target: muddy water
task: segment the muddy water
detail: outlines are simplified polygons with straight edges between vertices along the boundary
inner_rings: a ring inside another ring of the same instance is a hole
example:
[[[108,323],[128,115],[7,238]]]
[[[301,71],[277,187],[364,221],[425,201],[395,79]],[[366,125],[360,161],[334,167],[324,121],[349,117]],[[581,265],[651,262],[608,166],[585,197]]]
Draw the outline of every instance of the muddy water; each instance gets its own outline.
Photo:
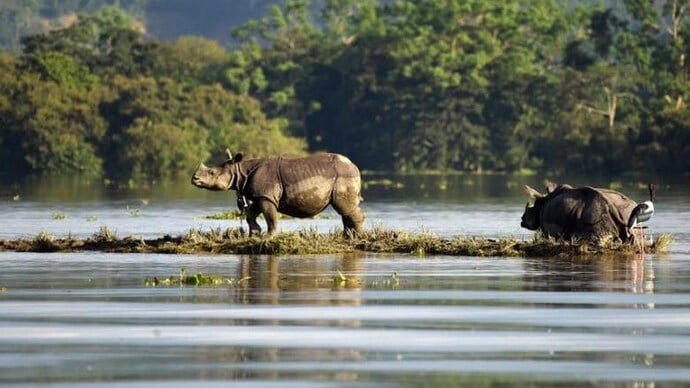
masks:
[[[658,208],[650,227],[653,233],[670,232],[678,237],[669,253],[636,260],[481,258],[362,254],[270,257],[266,256],[184,256],[83,253],[70,254],[0,253],[0,380],[0,385],[17,384],[148,384],[185,385],[191,381],[222,386],[230,380],[250,385],[339,386],[473,385],[496,383],[589,385],[593,383],[690,383],[690,210],[689,187],[673,182],[659,193]],[[32,182],[0,188],[0,238],[30,237],[43,230],[55,235],[89,235],[105,224],[120,235],[135,234],[149,236],[181,233],[192,227],[235,227],[239,221],[208,221],[202,216],[232,208],[234,197],[188,189],[184,183],[128,188],[78,183]],[[377,224],[416,231],[427,230],[446,235],[531,236],[517,226],[524,202],[517,189],[522,180],[503,177],[406,177],[394,179],[403,188],[368,187],[364,204],[369,226]],[[145,278],[176,276],[183,267],[189,273],[211,273],[234,279],[231,287],[145,287]],[[313,227],[326,231],[338,227],[339,219],[282,220],[281,229]],[[624,181],[622,190],[636,198],[645,199],[643,187]],[[341,282],[338,270],[348,279]]]

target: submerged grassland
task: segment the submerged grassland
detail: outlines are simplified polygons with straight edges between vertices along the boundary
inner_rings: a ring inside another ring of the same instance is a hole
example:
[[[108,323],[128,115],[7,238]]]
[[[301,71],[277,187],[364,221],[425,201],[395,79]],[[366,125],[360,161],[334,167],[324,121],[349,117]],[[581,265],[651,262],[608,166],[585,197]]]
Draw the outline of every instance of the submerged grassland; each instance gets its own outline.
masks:
[[[106,252],[188,254],[194,253],[294,255],[344,253],[356,251],[424,255],[523,257],[612,256],[635,256],[639,251],[633,245],[607,241],[596,244],[580,241],[562,241],[537,237],[527,241],[510,238],[497,239],[473,237],[444,238],[430,233],[414,233],[376,228],[368,230],[353,238],[346,237],[340,232],[320,233],[313,228],[294,232],[281,233],[271,238],[249,237],[239,228],[201,230],[193,229],[180,236],[165,236],[153,239],[129,236],[120,239],[108,228],[102,227],[99,232],[86,239],[57,238],[42,232],[32,239],[0,240],[0,250],[38,252],[102,251]],[[647,253],[663,253],[673,239],[670,235],[662,234],[644,248]]]

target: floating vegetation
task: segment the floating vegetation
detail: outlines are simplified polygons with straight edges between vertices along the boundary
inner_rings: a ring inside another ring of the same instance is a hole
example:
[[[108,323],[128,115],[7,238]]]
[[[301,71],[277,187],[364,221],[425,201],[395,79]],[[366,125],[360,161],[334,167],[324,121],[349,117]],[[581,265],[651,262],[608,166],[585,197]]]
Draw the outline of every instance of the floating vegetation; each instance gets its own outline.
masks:
[[[98,220],[98,217],[93,215],[90,215],[86,217],[86,221],[89,222],[94,222]]]
[[[609,189],[614,190],[620,190],[624,187],[623,186],[622,182],[618,181],[613,181],[609,183]]]
[[[404,184],[401,182],[397,182],[387,178],[382,179],[374,180],[364,180],[362,183],[362,188],[365,189],[376,186],[381,187],[387,188],[400,189],[404,188]]]
[[[230,211],[215,213],[216,214],[207,215],[203,217],[204,219],[217,220],[233,220],[244,219],[244,215],[242,211],[238,210],[230,210]]]
[[[111,230],[106,226],[101,226],[98,232],[93,234],[92,239],[98,242],[109,243],[111,243],[117,240],[117,237],[115,232]]]
[[[101,227],[99,231],[91,237],[83,240],[69,238],[57,239],[47,233],[41,233],[32,240],[25,239],[0,241],[0,250],[47,252],[64,251],[98,251],[132,253],[150,253],[191,254],[195,253],[295,255],[344,253],[358,251],[381,253],[399,253],[419,255],[435,255],[501,257],[559,257],[582,256],[614,256],[629,257],[638,254],[634,245],[607,241],[597,244],[579,241],[568,241],[540,238],[526,241],[509,238],[499,239],[464,237],[445,238],[429,233],[413,233],[375,228],[366,231],[354,238],[347,238],[340,232],[320,233],[315,229],[307,229],[295,232],[280,233],[271,238],[248,237],[242,228],[212,229],[205,231],[193,229],[183,235],[174,237],[169,235],[153,239],[129,236],[120,239],[108,227]],[[667,249],[672,240],[671,235],[660,235],[644,249],[648,253],[660,253]]]
[[[145,279],[145,284],[147,287],[168,286],[191,286],[195,287],[224,286],[240,285],[238,284],[248,278],[244,278],[236,281],[231,277],[224,277],[222,276],[198,273],[193,275],[187,275],[185,267],[180,270],[179,276],[171,276],[160,279],[156,277]]]
[[[126,208],[127,213],[131,216],[133,217],[137,217],[141,215],[141,211],[139,209],[135,208],[130,208],[128,205]]]
[[[54,220],[63,220],[67,218],[66,214],[65,213],[57,212],[55,213],[53,213],[52,218]]]
[[[657,238],[653,240],[650,246],[652,252],[667,252],[668,248],[673,241],[672,235],[668,234],[660,234]]]
[[[339,288],[348,288],[361,286],[362,280],[354,278],[349,278],[343,274],[340,270],[337,270],[337,275],[333,279],[333,283],[334,287]]]
[[[55,252],[60,250],[60,246],[56,242],[55,238],[50,234],[46,232],[40,232],[34,239],[32,242],[32,251],[39,252]]]

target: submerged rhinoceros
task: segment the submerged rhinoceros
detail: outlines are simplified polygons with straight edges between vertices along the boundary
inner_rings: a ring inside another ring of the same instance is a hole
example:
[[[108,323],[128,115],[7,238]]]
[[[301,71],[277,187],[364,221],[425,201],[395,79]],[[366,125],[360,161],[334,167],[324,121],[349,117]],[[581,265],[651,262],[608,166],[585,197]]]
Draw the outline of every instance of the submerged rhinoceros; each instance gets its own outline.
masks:
[[[524,187],[526,193],[534,200],[534,204],[527,203],[522,219],[521,226],[530,230],[540,230],[547,236],[558,237],[568,239],[598,240],[609,237],[622,241],[628,241],[631,237],[628,228],[628,224],[631,214],[637,203],[618,192],[612,190],[589,187],[574,188],[568,185],[562,185],[548,184],[547,189],[547,194],[542,194],[528,186]]]
[[[208,167],[202,163],[192,178],[192,185],[210,190],[236,190],[239,202],[246,206],[246,216],[251,235],[260,233],[261,229],[255,218],[262,213],[266,219],[268,236],[273,235],[276,230],[278,212],[291,216],[301,218],[311,217],[321,212],[330,204],[341,215],[345,233],[349,234],[361,232],[365,216],[359,206],[361,199],[361,179],[358,167],[347,158],[339,154],[325,153],[294,159],[281,157],[243,160],[241,153],[234,156],[226,149],[227,160],[218,166]]]

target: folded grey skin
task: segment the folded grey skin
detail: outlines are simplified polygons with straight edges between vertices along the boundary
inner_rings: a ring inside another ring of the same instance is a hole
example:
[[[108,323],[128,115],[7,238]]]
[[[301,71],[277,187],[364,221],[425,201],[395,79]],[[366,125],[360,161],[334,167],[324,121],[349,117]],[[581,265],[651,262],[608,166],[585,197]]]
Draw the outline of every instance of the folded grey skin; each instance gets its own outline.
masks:
[[[202,163],[192,177],[192,184],[200,188],[218,191],[234,190],[238,193],[237,204],[239,209],[245,211],[251,234],[260,233],[261,229],[255,218],[262,213],[267,223],[269,236],[275,233],[278,213],[300,218],[312,217],[331,205],[342,218],[345,235],[358,234],[362,229],[365,216],[359,205],[361,201],[361,177],[358,167],[344,156],[330,153],[316,154],[301,158],[293,158],[280,157],[244,160],[241,153],[234,156],[226,149],[227,160],[217,166],[207,167]]]
[[[616,241],[630,241],[628,222],[637,203],[617,191],[586,186],[577,188],[567,185],[560,185],[550,184],[547,188],[547,193],[543,194],[528,186],[523,187],[533,203],[528,202],[522,217],[521,226],[530,230],[538,230],[548,237],[595,241],[606,238],[612,238]]]

